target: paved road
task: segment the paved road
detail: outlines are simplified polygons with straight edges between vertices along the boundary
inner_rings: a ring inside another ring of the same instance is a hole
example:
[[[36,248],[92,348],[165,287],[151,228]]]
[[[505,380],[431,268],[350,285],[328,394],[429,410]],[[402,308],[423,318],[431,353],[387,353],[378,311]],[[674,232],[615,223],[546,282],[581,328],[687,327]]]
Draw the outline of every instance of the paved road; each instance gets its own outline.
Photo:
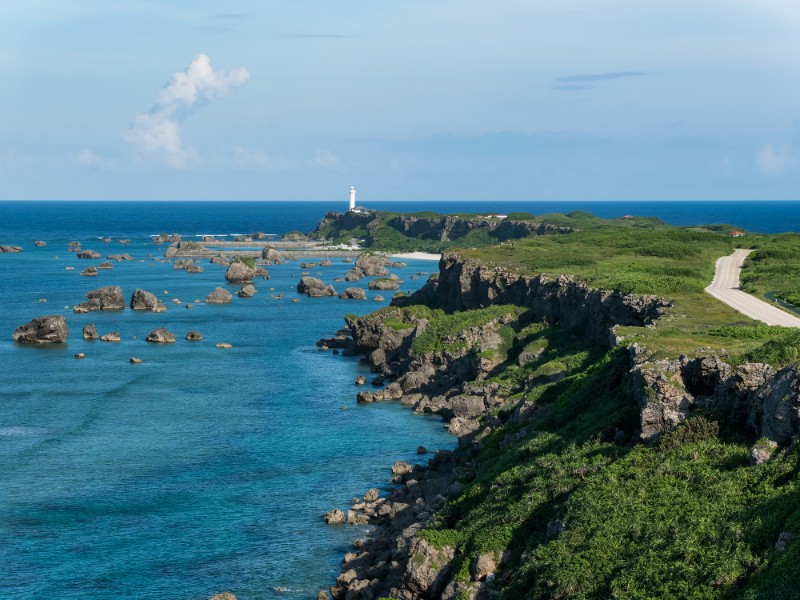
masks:
[[[751,250],[743,249],[738,249],[731,255],[722,257],[717,260],[715,276],[711,284],[705,289],[708,293],[745,315],[756,320],[761,321],[769,325],[778,325],[788,327],[800,327],[800,319],[768,303],[758,299],[744,292],[739,289],[739,280],[742,264]]]

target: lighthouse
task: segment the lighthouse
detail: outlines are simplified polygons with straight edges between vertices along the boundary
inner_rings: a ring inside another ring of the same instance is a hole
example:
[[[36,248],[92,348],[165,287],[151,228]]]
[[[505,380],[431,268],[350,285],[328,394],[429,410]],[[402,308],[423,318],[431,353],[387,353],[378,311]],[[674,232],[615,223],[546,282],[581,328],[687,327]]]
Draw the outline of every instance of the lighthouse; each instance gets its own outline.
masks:
[[[355,188],[351,185],[349,192],[349,209],[350,211],[354,211],[356,207],[355,200],[356,192]]]

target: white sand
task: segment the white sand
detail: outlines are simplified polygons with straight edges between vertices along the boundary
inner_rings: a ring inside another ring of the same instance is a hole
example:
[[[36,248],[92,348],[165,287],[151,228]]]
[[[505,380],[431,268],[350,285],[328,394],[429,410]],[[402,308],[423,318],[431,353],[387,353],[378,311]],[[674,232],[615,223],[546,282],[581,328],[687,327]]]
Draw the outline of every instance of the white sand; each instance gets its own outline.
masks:
[[[441,254],[430,253],[420,252],[413,252],[409,253],[400,253],[390,255],[394,258],[399,258],[419,260],[432,260],[439,261],[441,258]]]

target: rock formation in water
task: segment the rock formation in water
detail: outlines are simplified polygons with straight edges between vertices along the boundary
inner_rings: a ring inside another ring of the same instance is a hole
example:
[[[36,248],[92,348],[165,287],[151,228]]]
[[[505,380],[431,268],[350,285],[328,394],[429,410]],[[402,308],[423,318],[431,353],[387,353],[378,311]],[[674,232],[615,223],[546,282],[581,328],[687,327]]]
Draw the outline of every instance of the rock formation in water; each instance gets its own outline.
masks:
[[[16,342],[21,343],[33,343],[37,344],[52,343],[62,343],[66,341],[68,337],[68,329],[65,317],[60,315],[48,315],[32,319],[28,324],[17,327],[12,335],[12,339]]]

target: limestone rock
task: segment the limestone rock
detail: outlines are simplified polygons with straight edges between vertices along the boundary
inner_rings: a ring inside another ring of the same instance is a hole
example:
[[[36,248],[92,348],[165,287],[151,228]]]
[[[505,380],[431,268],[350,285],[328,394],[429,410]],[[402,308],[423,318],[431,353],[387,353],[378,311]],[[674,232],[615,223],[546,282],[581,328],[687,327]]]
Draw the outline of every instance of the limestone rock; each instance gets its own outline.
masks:
[[[46,242],[41,240],[38,240],[34,242],[34,246],[37,247],[46,247]]]
[[[155,311],[160,303],[157,297],[152,293],[139,288],[137,288],[132,294],[130,302],[130,308],[134,310],[146,310]]]
[[[760,465],[768,461],[774,453],[778,446],[777,442],[765,438],[761,438],[751,447],[749,457],[751,466],[755,466]]]
[[[81,259],[97,259],[101,258],[101,254],[95,251],[87,249],[82,251],[78,252],[76,256]]]
[[[215,344],[215,347],[222,349],[229,349],[233,347],[232,344],[222,342],[220,343]]]
[[[140,364],[143,362],[142,359],[141,359],[134,357],[130,357],[129,362],[132,364]]]
[[[186,340],[193,341],[199,341],[203,340],[203,337],[201,333],[197,331],[193,330],[190,330],[186,335]]]
[[[278,250],[269,247],[265,247],[262,251],[262,258],[270,261],[274,264],[280,264],[283,262],[283,258],[281,254]]]
[[[373,276],[384,277],[390,275],[386,267],[391,264],[391,260],[384,256],[364,253],[359,256],[356,261],[355,266],[361,270],[365,276]]]
[[[207,295],[205,299],[205,303],[210,304],[219,304],[230,303],[232,299],[232,294],[224,288],[216,287],[214,291]]]
[[[338,509],[333,510],[328,512],[323,516],[324,521],[328,524],[344,524],[346,520],[345,514],[342,510]]]
[[[96,340],[100,338],[93,323],[90,323],[84,327],[82,331],[83,339],[88,340]]]
[[[41,317],[35,318],[28,323],[17,328],[12,335],[12,339],[16,342],[21,343],[62,343],[66,341],[68,336],[68,329],[65,317],[58,315],[49,315]]]
[[[250,298],[254,296],[257,292],[256,288],[251,284],[245,284],[241,289],[236,292],[237,296],[245,298]]]
[[[106,262],[100,263],[97,267],[97,269],[104,269],[109,270],[114,268],[112,263],[108,261],[104,261]]]
[[[215,594],[208,600],[237,600],[234,594],[230,592],[225,592],[221,593]]]
[[[82,303],[77,306],[87,309],[91,311],[98,310],[121,310],[125,308],[125,302],[123,298],[122,291],[119,286],[107,286],[86,293],[87,301]]]
[[[355,268],[351,269],[345,274],[344,279],[349,282],[359,281],[364,275],[363,271],[361,269]]]
[[[154,330],[147,335],[146,340],[147,342],[158,343],[174,343],[176,338],[174,334],[168,331],[166,328],[161,327]]]
[[[336,296],[337,294],[332,285],[326,285],[320,280],[313,277],[303,277],[297,285],[297,293],[305,294],[311,297]]]
[[[225,274],[225,279],[230,282],[235,283],[251,282],[255,276],[255,269],[250,267],[244,263],[237,260],[230,264]]]
[[[366,293],[364,289],[356,287],[348,287],[343,292],[339,294],[339,298],[346,299],[366,300]]]
[[[104,342],[121,342],[121,337],[119,332],[110,332],[100,337],[100,340]]]
[[[80,274],[82,276],[97,276],[98,272],[97,268],[95,266],[91,265],[81,271]]]

